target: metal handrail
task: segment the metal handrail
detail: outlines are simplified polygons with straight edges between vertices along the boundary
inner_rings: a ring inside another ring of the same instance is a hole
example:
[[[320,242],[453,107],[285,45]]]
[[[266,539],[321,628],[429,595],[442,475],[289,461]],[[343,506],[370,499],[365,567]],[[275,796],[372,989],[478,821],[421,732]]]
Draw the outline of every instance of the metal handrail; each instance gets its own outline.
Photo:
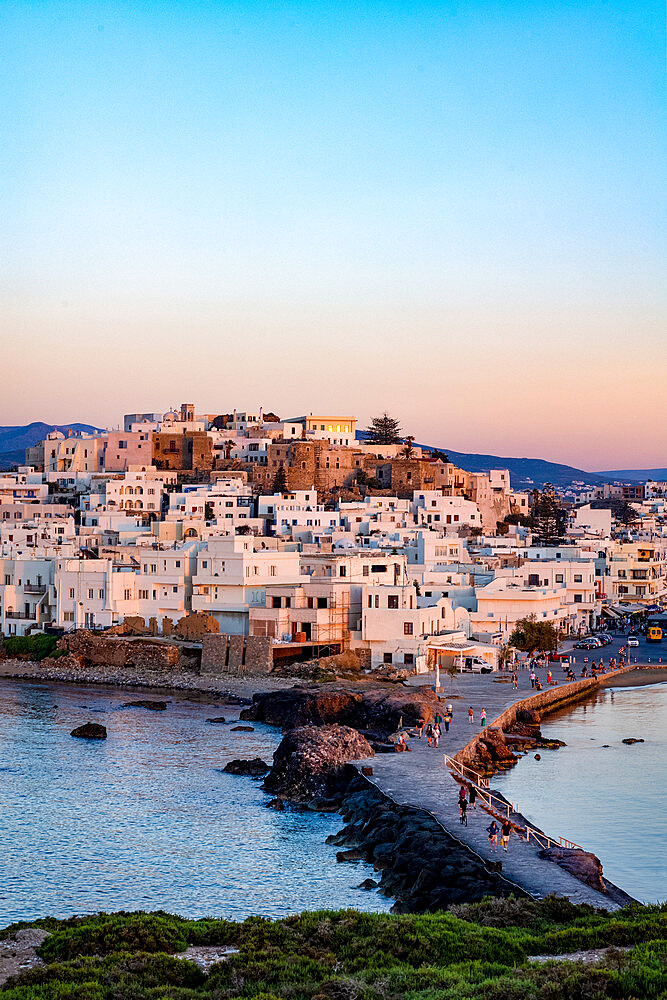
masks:
[[[482,776],[477,772],[460,763],[459,761],[445,753],[443,755],[446,767],[454,768],[460,776],[466,780],[470,780],[466,775],[473,775],[473,783],[479,788],[489,788],[489,779]]]
[[[506,815],[509,821],[512,812],[517,813],[518,809],[515,803],[508,803],[503,799],[499,799],[489,791],[489,780],[443,752],[445,766],[455,771],[462,780],[472,781],[467,775],[473,775],[475,780],[471,782],[475,787],[479,798],[489,806]],[[527,825],[517,828],[521,831],[525,831],[527,844],[531,836],[544,849],[556,845],[565,848],[583,850],[581,846],[563,837],[553,838]]]

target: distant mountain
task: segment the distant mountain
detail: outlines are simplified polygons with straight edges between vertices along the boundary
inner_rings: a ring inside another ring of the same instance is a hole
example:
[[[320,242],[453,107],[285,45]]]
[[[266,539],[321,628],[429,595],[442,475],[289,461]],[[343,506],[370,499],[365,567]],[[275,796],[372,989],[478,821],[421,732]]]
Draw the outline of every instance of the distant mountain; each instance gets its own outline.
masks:
[[[619,480],[644,481],[650,479],[656,481],[667,481],[667,468],[652,468],[654,469],[614,470],[600,472],[599,475],[611,480]]]
[[[25,458],[25,449],[33,446],[45,439],[46,435],[52,431],[56,430],[66,434],[70,429],[75,432],[91,433],[100,430],[91,425],[76,422],[71,424],[59,425],[53,425],[42,422],[34,422],[27,425],[19,426],[0,426],[0,470],[6,470],[18,464],[24,464]]]
[[[607,481],[608,474],[587,472],[577,468],[540,459],[503,457],[494,455],[462,453],[445,447],[437,448],[433,445],[422,444],[421,447],[445,452],[454,464],[469,472],[487,472],[491,469],[506,469],[510,471],[512,487],[516,490],[538,488],[548,482],[556,486],[566,486],[574,482],[581,482],[591,485],[599,485]],[[357,439],[367,440],[369,436],[367,431],[358,431]]]

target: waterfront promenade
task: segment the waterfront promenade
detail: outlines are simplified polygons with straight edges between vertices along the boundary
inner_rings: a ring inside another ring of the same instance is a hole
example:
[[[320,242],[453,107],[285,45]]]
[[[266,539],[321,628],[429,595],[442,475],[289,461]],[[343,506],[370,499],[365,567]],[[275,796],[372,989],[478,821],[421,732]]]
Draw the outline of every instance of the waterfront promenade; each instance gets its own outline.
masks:
[[[458,675],[452,682],[445,676],[445,690],[440,697],[453,705],[453,718],[449,733],[444,732],[438,749],[428,747],[425,738],[409,739],[410,753],[377,755],[370,760],[354,762],[359,766],[371,765],[374,773],[368,778],[386,795],[399,804],[428,810],[445,829],[487,861],[502,861],[502,875],[538,898],[554,893],[568,898],[575,903],[585,903],[613,910],[619,907],[609,897],[580,881],[553,862],[539,858],[539,844],[526,841],[513,832],[508,853],[499,842],[497,853],[491,852],[486,829],[491,821],[490,814],[478,806],[469,812],[467,827],[459,823],[458,797],[460,786],[444,763],[443,752],[453,757],[480,732],[480,711],[483,706],[487,714],[487,726],[517,702],[533,696],[528,669],[518,673],[518,690],[514,691],[508,680],[501,680],[502,675]],[[552,837],[568,836],[569,831],[546,829],[545,833]],[[562,687],[562,668],[555,664],[551,671]],[[474,725],[468,723],[468,708],[471,704],[475,708]],[[412,684],[422,684],[429,679],[422,675],[412,679]],[[515,812],[509,818],[521,825],[523,821]],[[541,753],[558,753],[558,750],[542,749]],[[514,804],[521,810],[521,801]]]

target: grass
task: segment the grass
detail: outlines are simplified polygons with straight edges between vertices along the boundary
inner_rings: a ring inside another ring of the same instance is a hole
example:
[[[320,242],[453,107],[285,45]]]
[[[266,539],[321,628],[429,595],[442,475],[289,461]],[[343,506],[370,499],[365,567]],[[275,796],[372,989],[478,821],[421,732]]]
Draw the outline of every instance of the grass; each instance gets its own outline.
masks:
[[[241,924],[217,919],[189,920],[160,912],[104,914],[60,921],[47,919],[0,930],[0,940],[22,926],[40,926],[51,932],[38,951],[46,965],[25,971],[0,988],[0,1000],[244,1000],[479,1000],[667,1000],[667,905],[646,907],[634,905],[612,915],[552,898],[544,901],[493,899],[430,915],[369,914],[354,910],[308,912],[275,922],[254,916]],[[195,963],[173,956],[190,945],[234,946],[237,950],[204,974]],[[530,955],[558,954],[615,945],[597,966],[555,960],[536,965],[527,961]]]

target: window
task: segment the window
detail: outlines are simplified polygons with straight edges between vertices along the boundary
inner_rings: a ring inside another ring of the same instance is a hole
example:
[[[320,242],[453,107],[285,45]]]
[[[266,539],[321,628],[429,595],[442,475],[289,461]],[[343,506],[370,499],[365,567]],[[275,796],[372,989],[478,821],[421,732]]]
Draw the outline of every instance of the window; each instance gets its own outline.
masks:
[[[369,566],[365,564],[362,568],[362,576],[364,577],[368,577],[369,575]],[[360,517],[358,520],[361,521]]]
[[[379,595],[376,594],[374,598],[374,604],[375,608],[379,608]]]
[[[583,603],[583,595],[580,593],[578,593],[574,595],[574,603]]]
[[[272,596],[271,601],[271,607],[275,609],[276,608],[281,608],[282,604],[281,597],[279,596]]]
[[[104,589],[99,589],[98,594],[99,599],[102,600],[104,599],[104,595],[105,595]]]
[[[373,604],[373,599],[371,595],[369,595],[368,598],[368,608],[372,608]]]
[[[346,566],[342,565],[339,568],[339,576],[341,577],[345,577],[346,575]]]
[[[564,581],[564,575],[562,574],[556,574],[555,579],[556,583],[563,583]]]
[[[69,622],[73,622],[74,620],[74,613],[69,611],[64,611],[63,616],[64,621]]]
[[[405,653],[404,656],[404,664],[407,665],[412,666],[414,663],[414,654],[410,653]]]
[[[202,563],[202,568],[205,569],[208,567],[208,563],[207,560],[203,560]]]
[[[389,595],[388,598],[388,605],[387,605],[389,609],[398,609],[399,605],[398,600],[398,595]]]
[[[371,566],[371,571],[374,573],[382,573],[387,571],[387,566],[384,564],[376,564]]]
[[[408,636],[413,635],[413,622],[404,622],[404,635]]]
[[[328,605],[327,597],[317,597],[317,607],[320,609],[326,609]]]
[[[175,566],[176,568],[180,568],[181,566],[181,562],[180,560],[176,560],[175,562]]]
[[[121,440],[120,439],[118,445],[119,449],[127,449],[127,441]]]
[[[387,664],[391,664],[392,662],[392,654],[390,653],[384,653],[383,656],[383,662]]]
[[[147,590],[140,590],[139,593],[139,599],[142,600],[148,600],[149,598],[149,591]]]
[[[69,598],[72,599],[74,598],[75,594],[75,592],[73,588],[70,588],[68,594]]]
[[[130,589],[125,589],[124,592],[124,600],[129,601],[132,597],[132,593]]]
[[[576,583],[580,583],[584,580],[582,574],[575,574],[574,577],[574,582]]]

